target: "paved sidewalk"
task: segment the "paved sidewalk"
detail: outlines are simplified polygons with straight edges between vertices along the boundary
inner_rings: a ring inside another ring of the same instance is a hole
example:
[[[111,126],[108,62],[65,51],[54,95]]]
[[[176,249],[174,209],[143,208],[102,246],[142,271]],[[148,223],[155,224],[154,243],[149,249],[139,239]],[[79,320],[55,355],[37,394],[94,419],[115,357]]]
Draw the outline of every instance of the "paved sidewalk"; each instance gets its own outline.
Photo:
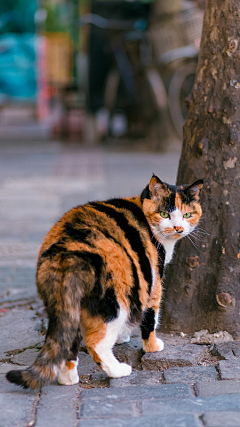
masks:
[[[38,391],[24,390],[4,380],[7,370],[31,365],[43,343],[47,325],[47,321],[41,301],[37,297],[35,282],[35,267],[38,250],[46,233],[53,224],[67,210],[76,205],[87,201],[115,196],[128,196],[140,193],[153,172],[169,183],[175,182],[179,153],[145,153],[95,148],[90,150],[76,145],[66,145],[56,142],[0,143],[0,335],[0,427],[25,427],[29,426],[44,427],[126,427],[240,427],[240,343],[232,341],[213,345],[192,345],[190,336],[162,335],[166,347],[162,353],[143,354],[139,329],[134,330],[130,343],[115,346],[114,353],[119,360],[133,365],[133,373],[127,378],[109,379],[94,363],[83,346],[79,354],[79,367],[80,383],[75,386],[59,386],[56,382]]]

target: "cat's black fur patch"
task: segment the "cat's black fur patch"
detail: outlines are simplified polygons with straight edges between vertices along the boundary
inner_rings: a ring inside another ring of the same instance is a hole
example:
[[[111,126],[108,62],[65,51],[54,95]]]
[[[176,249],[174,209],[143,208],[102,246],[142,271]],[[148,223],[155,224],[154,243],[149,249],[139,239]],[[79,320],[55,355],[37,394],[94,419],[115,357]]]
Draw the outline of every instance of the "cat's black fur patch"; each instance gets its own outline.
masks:
[[[49,248],[42,253],[39,259],[38,264],[38,268],[39,268],[42,262],[47,258],[48,258],[51,260],[58,254],[62,252],[66,252],[66,249],[61,241],[56,243],[52,244]]]
[[[155,245],[157,249],[158,253],[158,264],[159,274],[161,279],[163,278],[164,268],[165,259],[166,253],[164,246],[158,242],[154,236],[152,237],[152,241]]]
[[[143,274],[144,278],[148,284],[148,292],[150,293],[152,285],[152,275],[150,263],[148,258],[146,254],[146,251],[143,244],[138,231],[134,226],[130,225],[125,217],[122,213],[117,211],[113,208],[109,206],[106,206],[102,204],[94,203],[89,204],[94,207],[94,209],[98,210],[104,213],[114,220],[121,229],[125,233],[125,237],[129,242],[133,250],[138,256],[141,270]],[[112,199],[109,203],[114,201]],[[137,209],[141,210],[137,206]]]
[[[87,309],[92,316],[96,316],[100,315],[107,323],[117,317],[119,309],[119,305],[117,301],[114,289],[111,287],[106,290],[105,294],[103,294],[103,288],[101,282],[103,279],[102,274],[102,270],[104,263],[102,258],[98,254],[86,253],[88,252],[82,253],[80,252],[82,258],[87,258],[91,264],[95,271],[95,282],[94,287],[90,293],[82,298],[81,303],[82,308]]]
[[[130,295],[128,295],[128,298],[130,302],[130,321],[134,323],[136,322],[140,322],[142,314],[141,309],[142,311],[142,305],[139,296],[139,289],[140,289],[138,276],[136,267],[132,261],[131,265],[132,267],[132,271],[134,283],[134,287],[131,287]]]
[[[164,270],[164,266],[166,253],[165,249],[163,245],[159,244],[157,248],[158,252],[158,266],[160,278],[163,278]]]
[[[171,212],[175,210],[176,208],[175,203],[176,191],[177,187],[173,185],[170,185],[164,184],[167,185],[171,193],[169,197],[165,197],[164,200],[165,208],[167,212]]]
[[[109,322],[117,317],[120,308],[116,298],[115,292],[113,288],[108,288],[102,297],[102,288],[101,284],[100,279],[97,279],[94,287],[92,292],[87,296],[83,297],[81,304],[82,308],[86,308],[91,315],[92,316],[96,316],[100,315],[104,320],[105,322]]]
[[[149,199],[151,198],[150,194],[149,185],[147,185],[144,189],[141,194],[141,202],[142,206],[143,204],[144,199]]]
[[[22,370],[23,371],[19,370],[17,371],[15,370],[11,370],[13,371],[9,371],[6,375],[7,380],[12,383],[14,383],[23,387],[24,388],[28,388],[28,387],[22,377],[22,372],[25,372]]]
[[[143,340],[147,340],[149,338],[150,334],[150,333],[154,331],[155,321],[155,313],[153,309],[151,308],[149,308],[144,312],[141,327],[142,338]]]
[[[151,230],[144,214],[141,208],[140,208],[134,203],[127,200],[123,199],[114,198],[107,201],[105,203],[116,207],[122,209],[122,208],[126,209],[134,215],[134,219],[138,221],[140,225],[148,231],[150,237],[151,235]]]
[[[91,230],[87,229],[79,228],[74,227],[72,223],[67,222],[64,227],[64,234],[65,234],[70,237],[71,237],[72,240],[75,240],[79,242],[83,242],[89,244],[89,241],[88,236],[89,238],[91,234]]]

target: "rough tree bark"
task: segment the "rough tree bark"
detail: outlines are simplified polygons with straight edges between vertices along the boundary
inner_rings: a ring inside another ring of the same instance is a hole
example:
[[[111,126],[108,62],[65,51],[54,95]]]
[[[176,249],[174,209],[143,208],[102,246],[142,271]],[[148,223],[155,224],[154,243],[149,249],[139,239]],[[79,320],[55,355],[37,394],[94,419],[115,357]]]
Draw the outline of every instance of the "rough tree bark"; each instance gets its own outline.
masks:
[[[207,328],[212,332],[225,329],[240,341],[240,167],[240,0],[208,0],[205,12],[200,54],[194,87],[189,101],[187,119],[184,128],[184,139],[177,180],[177,184],[190,183],[198,179],[204,178],[205,183],[202,193],[203,216],[197,238],[191,237],[198,249],[187,239],[179,242],[172,264],[167,268],[165,281],[165,298],[162,309],[162,330],[176,330],[188,333]],[[201,230],[206,230],[207,235]]]

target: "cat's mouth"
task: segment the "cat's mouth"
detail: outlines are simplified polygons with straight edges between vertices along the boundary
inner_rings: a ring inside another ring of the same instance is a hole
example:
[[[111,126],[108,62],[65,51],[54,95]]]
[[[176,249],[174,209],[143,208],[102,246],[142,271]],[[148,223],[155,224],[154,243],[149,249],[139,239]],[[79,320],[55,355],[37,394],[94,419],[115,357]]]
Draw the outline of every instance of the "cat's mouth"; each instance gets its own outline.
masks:
[[[180,234],[183,232],[179,233],[178,232],[172,237],[177,240],[178,239],[182,237],[184,237]]]
[[[185,236],[184,230],[183,229],[179,230],[181,229],[177,230],[172,230],[170,234],[170,232],[165,232],[163,233],[165,238],[168,239],[172,239],[176,240],[181,238]]]

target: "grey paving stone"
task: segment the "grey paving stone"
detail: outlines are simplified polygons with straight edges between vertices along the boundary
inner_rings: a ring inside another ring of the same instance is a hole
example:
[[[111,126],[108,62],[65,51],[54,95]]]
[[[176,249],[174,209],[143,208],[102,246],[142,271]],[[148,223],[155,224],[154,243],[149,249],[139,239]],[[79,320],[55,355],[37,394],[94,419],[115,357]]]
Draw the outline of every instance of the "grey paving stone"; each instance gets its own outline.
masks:
[[[133,417],[135,412],[135,408],[136,404],[133,402],[125,402],[127,401],[122,402],[116,401],[117,402],[111,401],[113,402],[93,401],[85,401],[80,403],[79,416],[81,418],[93,418],[98,417],[97,418],[107,417],[111,418],[112,417]],[[81,421],[80,424],[81,426]]]
[[[199,381],[212,381],[217,380],[217,372],[214,366],[195,366],[197,367],[170,368],[164,371],[164,376],[166,383],[178,383],[180,382],[193,384]]]
[[[240,396],[240,381],[228,380],[225,381],[223,380],[219,381],[213,382],[197,382],[195,385],[195,390],[196,392],[198,397],[205,396],[215,396],[222,395],[235,394],[239,394]]]
[[[0,396],[1,404],[1,408],[4,408],[4,410],[1,410],[0,427],[26,427],[33,418],[32,415],[32,407],[34,399],[34,396],[21,394],[11,393],[1,394]]]
[[[231,411],[225,412],[221,411],[217,413],[215,412],[206,412],[203,417],[204,425],[207,427],[239,427],[240,425],[240,416],[239,412],[229,412]]]
[[[110,387],[118,387],[137,386],[149,386],[160,385],[158,384],[163,382],[163,376],[161,372],[143,371],[133,371],[131,375],[127,377],[124,377],[110,380]]]
[[[230,412],[239,412],[239,420],[240,418],[240,400],[239,395],[212,396],[198,398],[178,399],[173,400],[171,399],[167,400],[167,399],[143,401],[142,404],[142,414],[152,416],[155,414],[164,415],[178,413],[193,413],[197,415],[200,415],[206,412],[213,412],[217,413],[223,409]]]
[[[32,413],[32,406],[38,392],[31,390],[23,390],[18,386],[10,383],[6,380],[5,375],[1,374],[0,377],[0,413],[1,411],[0,420],[0,427],[26,427],[33,418]]]
[[[29,366],[20,366],[15,364],[9,363],[0,363],[0,374],[5,374],[9,371],[11,370],[15,370],[24,369],[28,367]]]
[[[89,402],[98,401],[112,402],[117,401],[134,401],[139,399],[144,400],[166,398],[166,399],[175,398],[180,398],[187,397],[191,398],[193,396],[192,391],[190,386],[186,384],[160,384],[157,386],[147,386],[137,387],[133,386],[123,387],[116,388],[116,387],[107,389],[83,390],[81,394],[81,400]]]
[[[32,298],[37,296],[37,290],[35,282],[36,282],[35,276],[36,272],[36,268],[25,267],[0,266],[0,302],[11,301],[21,299]]]
[[[91,356],[88,354],[82,351],[81,350],[78,354],[79,359],[78,370],[79,376],[92,374],[93,373],[98,372],[102,372],[101,370],[93,360]]]
[[[134,368],[137,368],[141,363],[141,359],[144,353],[143,349],[142,348],[142,341],[139,339],[132,339],[127,343],[119,344],[114,346],[113,351],[114,354],[117,359],[122,363],[126,363],[130,365]]]
[[[17,350],[22,350],[35,345],[43,341],[44,337],[40,334],[41,328],[41,319],[35,316],[34,315],[34,311],[27,309],[22,309],[16,308],[7,312],[1,319],[0,340],[1,344],[0,351],[0,360],[2,360],[13,357],[12,355],[12,351]]]
[[[221,377],[221,379],[231,380],[230,379],[240,380],[240,362],[239,358],[233,358],[235,359],[224,360],[220,360],[219,363],[219,369]]]
[[[18,354],[11,359],[13,363],[16,363],[20,365],[31,366],[36,359],[36,358],[38,354],[39,350],[35,349],[28,349],[23,352]],[[20,367],[19,369],[21,369]]]
[[[206,346],[197,346],[193,344],[186,344],[188,345],[177,346],[171,345],[167,345],[165,349],[160,352],[150,353],[146,353],[142,358],[142,368],[145,370],[162,370],[178,366],[178,367],[189,366],[196,366],[201,359],[203,359],[204,355],[206,354],[207,348]]]
[[[36,427],[54,427],[52,426],[70,427],[74,426],[76,421],[76,413],[78,386],[70,386],[50,385],[43,388],[37,412],[37,419],[36,424],[33,425]]]
[[[202,427],[199,421],[199,418],[191,414],[176,414],[160,417],[158,416],[148,417],[122,418],[101,419],[93,420],[95,419],[87,420],[81,420],[78,426],[81,427],[130,427],[128,426],[135,427]]]
[[[240,342],[237,342],[231,341],[229,342],[217,344],[214,344],[211,349],[212,354],[215,355],[219,356],[227,360],[236,357],[240,358]]]

